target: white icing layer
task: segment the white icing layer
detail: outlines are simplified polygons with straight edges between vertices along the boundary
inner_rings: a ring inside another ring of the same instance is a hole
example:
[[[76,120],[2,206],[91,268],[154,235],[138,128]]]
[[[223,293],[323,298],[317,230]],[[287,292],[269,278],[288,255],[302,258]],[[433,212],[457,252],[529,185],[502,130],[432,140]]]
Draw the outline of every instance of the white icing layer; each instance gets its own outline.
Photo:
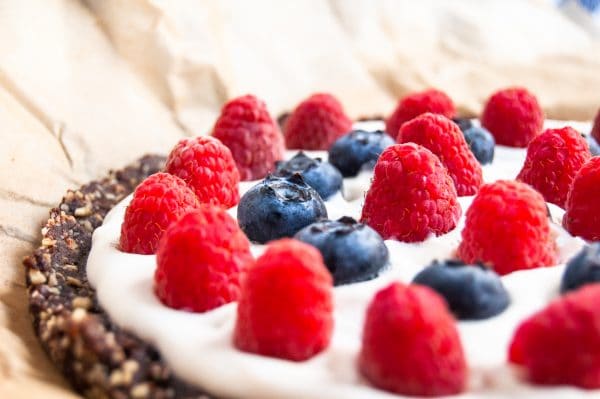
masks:
[[[451,258],[459,242],[466,211],[473,197],[460,198],[463,214],[458,227],[446,235],[414,244],[386,241],[391,256],[391,267],[376,280],[334,288],[335,326],[332,342],[327,350],[308,361],[298,363],[244,353],[235,349],[231,343],[236,307],[235,302],[203,314],[195,314],[168,308],[157,299],[152,290],[155,256],[122,253],[117,248],[122,220],[131,197],[127,197],[108,214],[102,226],[95,231],[87,266],[89,280],[96,289],[100,303],[118,324],[154,344],[178,376],[220,397],[253,398],[306,398],[372,399],[398,397],[372,387],[358,375],[356,364],[365,309],[375,292],[395,280],[409,283],[415,274],[434,259]],[[533,386],[521,381],[506,361],[507,346],[518,323],[545,306],[552,298],[556,297],[565,261],[583,245],[583,241],[572,237],[558,225],[552,225],[557,234],[561,265],[513,273],[502,278],[512,302],[508,309],[497,317],[481,321],[459,322],[458,327],[470,369],[469,386],[467,392],[457,397],[465,398],[498,397],[562,398],[598,395],[598,391],[585,391],[568,387],[548,388]],[[356,178],[345,180],[345,198],[338,194],[326,203],[329,215],[333,219],[346,215],[359,219],[363,198],[370,181],[371,173],[363,173]],[[513,179],[520,169],[525,157],[525,150],[497,146],[494,164],[484,167],[485,182],[501,179]],[[550,205],[553,220],[560,221],[563,211],[558,207]],[[378,128],[381,124],[371,122],[360,126],[367,129]],[[252,252],[257,257],[265,246],[253,245]],[[241,183],[242,194],[255,183]],[[325,157],[325,152],[309,154]],[[235,217],[237,211],[233,208],[229,211]]]

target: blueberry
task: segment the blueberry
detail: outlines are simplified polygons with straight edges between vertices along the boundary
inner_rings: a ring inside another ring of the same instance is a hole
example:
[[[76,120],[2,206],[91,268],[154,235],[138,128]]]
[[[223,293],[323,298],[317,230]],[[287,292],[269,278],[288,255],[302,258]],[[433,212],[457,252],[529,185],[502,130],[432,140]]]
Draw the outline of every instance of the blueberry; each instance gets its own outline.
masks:
[[[475,157],[479,162],[480,164],[484,165],[492,162],[494,157],[494,153],[495,141],[493,137],[485,128],[474,126],[463,132],[466,141]]]
[[[590,151],[592,155],[592,156],[596,156],[600,155],[600,144],[596,141],[594,137],[588,134],[589,135],[585,135],[585,137],[588,143]]]
[[[333,276],[335,286],[369,280],[378,276],[382,269],[386,267],[389,261],[389,255],[388,250],[381,236],[374,230],[368,226],[357,222],[349,217],[343,217],[336,221],[321,221],[308,226],[301,230],[295,235],[296,239],[315,246],[321,253],[327,267]]]
[[[451,311],[460,319],[485,319],[499,314],[508,307],[510,300],[499,276],[492,270],[482,265],[469,265],[457,260],[447,260],[443,262],[435,261],[415,276],[413,283],[429,286],[444,297]]]
[[[567,266],[562,277],[561,288],[561,292],[564,293],[571,290],[575,290],[585,284],[592,283],[600,283],[600,242],[587,245],[571,259],[567,262]]]
[[[372,132],[361,130],[354,130],[335,141],[329,151],[329,162],[339,169],[344,177],[350,177],[355,176],[364,168],[368,168],[372,169],[383,150],[395,143],[394,139],[384,132],[380,130]]]
[[[341,173],[332,165],[328,162],[324,162],[319,158],[311,158],[307,156],[302,152],[300,152],[288,161],[278,163],[274,175],[282,177],[288,177],[296,173],[301,174],[305,182],[318,192],[321,197],[326,200],[341,189],[343,180]]]
[[[456,123],[463,132],[467,130],[473,126],[472,120],[470,118],[466,118],[456,117],[451,119],[453,120],[452,121]]]
[[[304,227],[319,220],[327,218],[327,211],[324,203],[318,193],[305,182],[300,174],[295,174],[289,177],[283,177],[269,176],[246,192],[239,201],[237,212],[238,224],[250,240],[259,243],[265,243],[271,240],[284,237],[290,237]]]

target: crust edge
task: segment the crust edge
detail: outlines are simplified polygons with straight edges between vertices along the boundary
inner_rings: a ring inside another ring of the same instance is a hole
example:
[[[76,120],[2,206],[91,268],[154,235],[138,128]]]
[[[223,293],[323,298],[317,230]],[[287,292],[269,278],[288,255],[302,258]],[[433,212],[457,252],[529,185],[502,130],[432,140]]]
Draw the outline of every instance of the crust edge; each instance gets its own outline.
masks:
[[[130,333],[119,328],[110,318],[98,303],[95,291],[87,280],[86,267],[93,231],[100,226],[109,210],[133,191],[138,184],[148,176],[161,170],[166,158],[158,155],[146,155],[123,169],[109,172],[108,176],[100,180],[91,182],[75,190],[69,190],[59,205],[50,211],[50,217],[43,228],[41,246],[23,260],[29,300],[29,308],[35,332],[52,361],[78,392],[89,398],[158,398],[195,398],[210,399],[206,394],[176,377],[153,346]]]

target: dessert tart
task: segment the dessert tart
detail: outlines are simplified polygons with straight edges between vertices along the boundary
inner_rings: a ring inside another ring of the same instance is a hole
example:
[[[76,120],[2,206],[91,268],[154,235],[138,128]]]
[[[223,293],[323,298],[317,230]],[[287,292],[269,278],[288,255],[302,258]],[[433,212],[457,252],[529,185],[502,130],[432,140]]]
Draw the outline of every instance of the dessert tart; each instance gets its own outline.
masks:
[[[527,97],[510,89],[492,95],[480,120],[454,119],[453,103],[434,90],[403,99],[386,124],[399,127],[395,137],[384,133],[386,123],[380,120],[351,123],[335,99],[322,93],[303,101],[282,123],[283,136],[299,148],[285,150],[273,121],[258,99],[248,95],[226,103],[212,133],[215,138],[184,139],[167,156],[147,155],[125,168],[68,193],[44,226],[41,246],[24,261],[34,329],[46,351],[77,391],[91,398],[196,398],[225,397],[380,398],[457,395],[466,398],[591,396],[598,394],[597,364],[578,362],[578,345],[573,354],[557,353],[555,358],[578,369],[560,376],[539,359],[532,339],[543,333],[536,318],[569,320],[569,315],[555,316],[562,309],[585,308],[595,298],[593,265],[600,251],[579,237],[593,241],[595,233],[576,216],[585,211],[573,192],[586,190],[584,170],[594,173],[589,146],[576,130],[559,129],[570,123],[546,121],[529,108]],[[227,253],[205,260],[218,274],[184,270],[177,265],[194,263],[195,251],[188,254],[190,237],[202,237],[201,253]],[[545,142],[558,143],[562,163],[552,185],[543,185],[549,179],[531,171],[557,168]],[[600,334],[579,320],[589,335],[584,340],[593,354]],[[508,134],[507,117],[520,119],[519,131]],[[383,316],[411,308],[414,313],[401,320]],[[418,331],[392,340],[389,331]],[[573,337],[566,332],[552,343]],[[575,126],[588,133],[591,126]],[[251,132],[241,139],[239,131]]]

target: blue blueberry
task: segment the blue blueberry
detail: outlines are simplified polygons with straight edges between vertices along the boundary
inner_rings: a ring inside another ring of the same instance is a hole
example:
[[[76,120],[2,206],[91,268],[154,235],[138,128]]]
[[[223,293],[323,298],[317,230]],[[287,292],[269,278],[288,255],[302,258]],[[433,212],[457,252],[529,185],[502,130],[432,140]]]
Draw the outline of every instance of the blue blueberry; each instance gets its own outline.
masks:
[[[454,122],[458,125],[462,132],[464,132],[473,126],[472,120],[470,118],[466,118],[456,117],[457,118],[452,118],[453,122]]]
[[[274,176],[289,177],[296,173],[301,174],[305,182],[318,192],[321,197],[325,200],[329,198],[341,189],[343,180],[341,173],[332,165],[328,162],[324,162],[319,158],[311,158],[307,156],[302,152],[298,152],[294,157],[287,161],[282,162],[278,162]]]
[[[443,262],[436,261],[416,275],[413,282],[419,284],[428,286],[444,297],[450,309],[457,318],[475,320],[489,318],[498,314],[505,310],[510,302],[509,296],[497,274],[492,270],[482,265],[469,265],[457,260],[447,260]]]
[[[495,141],[492,135],[485,128],[474,126],[463,132],[466,141],[475,157],[479,162],[480,164],[484,165],[492,162],[494,157],[494,153]]]
[[[324,202],[317,192],[305,182],[300,174],[295,174],[289,177],[283,177],[269,176],[246,192],[239,201],[237,212],[238,224],[251,241],[261,243],[284,237],[291,237],[302,228],[319,220],[327,218],[327,212]]]
[[[562,293],[579,288],[583,285],[590,283],[600,283],[600,242],[587,245],[571,259],[567,263],[566,268],[562,277],[561,288]]]
[[[342,285],[374,279],[388,265],[389,259],[388,249],[380,235],[370,227],[360,223],[349,217],[343,217],[336,221],[321,221],[308,226],[301,230],[295,235],[296,239],[315,246],[321,253],[327,267],[333,276],[335,285]]]
[[[372,169],[383,150],[396,142],[385,132],[379,130],[373,132],[361,130],[354,130],[336,140],[329,150],[329,162],[339,169],[344,177],[349,177],[356,176],[362,169],[367,168]]]
[[[588,134],[589,135],[584,135],[588,143],[590,151],[592,155],[592,156],[596,156],[600,155],[600,144],[596,141],[594,137]]]

